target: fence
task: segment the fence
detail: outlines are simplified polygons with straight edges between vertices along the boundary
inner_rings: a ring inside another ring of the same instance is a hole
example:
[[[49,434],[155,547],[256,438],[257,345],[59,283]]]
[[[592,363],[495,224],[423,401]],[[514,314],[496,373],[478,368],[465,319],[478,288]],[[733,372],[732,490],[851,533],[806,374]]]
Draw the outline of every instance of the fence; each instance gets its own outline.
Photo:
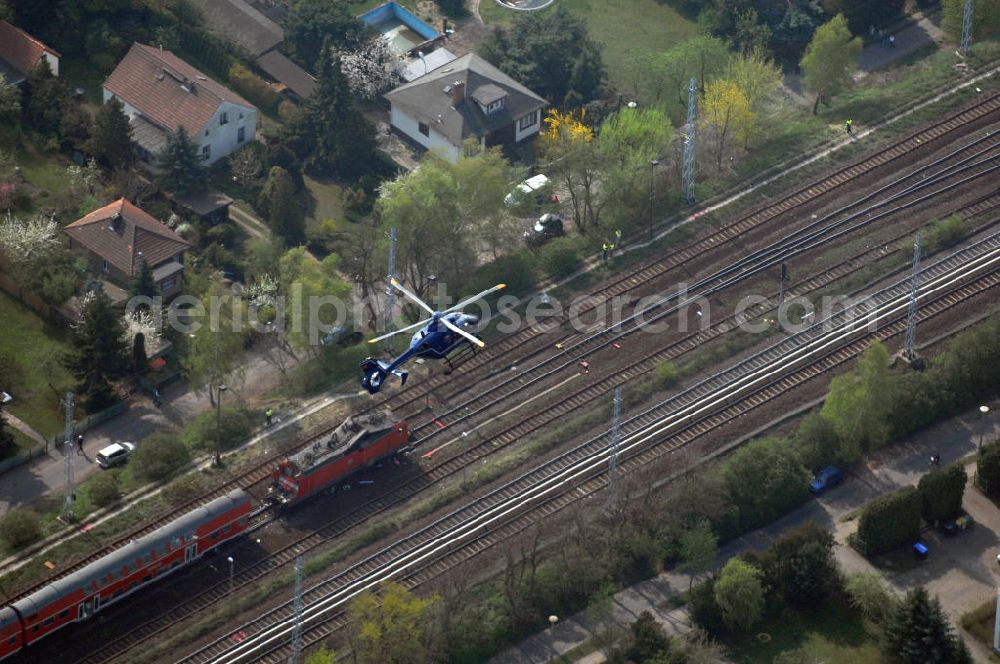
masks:
[[[39,445],[24,452],[21,452],[0,462],[0,474],[29,461],[36,457],[47,454],[47,447]]]
[[[74,432],[78,434],[83,433],[106,421],[123,413],[126,409],[125,403],[121,402],[106,409],[88,416],[74,423]],[[64,432],[51,437],[48,441],[57,447],[63,443],[65,436]]]
[[[60,308],[47,303],[38,296],[24,290],[7,274],[3,270],[3,259],[0,257],[0,290],[4,291],[47,321],[59,325],[63,324],[70,320],[70,316]]]

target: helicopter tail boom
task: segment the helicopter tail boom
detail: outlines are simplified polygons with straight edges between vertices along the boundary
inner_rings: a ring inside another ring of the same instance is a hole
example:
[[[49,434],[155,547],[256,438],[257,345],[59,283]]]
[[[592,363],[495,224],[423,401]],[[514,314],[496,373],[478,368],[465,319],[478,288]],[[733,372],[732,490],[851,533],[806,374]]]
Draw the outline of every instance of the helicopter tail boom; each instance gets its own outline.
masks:
[[[370,357],[361,362],[361,366],[364,376],[362,380],[362,386],[373,395],[379,391],[385,379],[389,373],[398,376],[401,380],[401,384],[404,386],[408,376],[408,372],[397,369],[388,372],[388,365]]]

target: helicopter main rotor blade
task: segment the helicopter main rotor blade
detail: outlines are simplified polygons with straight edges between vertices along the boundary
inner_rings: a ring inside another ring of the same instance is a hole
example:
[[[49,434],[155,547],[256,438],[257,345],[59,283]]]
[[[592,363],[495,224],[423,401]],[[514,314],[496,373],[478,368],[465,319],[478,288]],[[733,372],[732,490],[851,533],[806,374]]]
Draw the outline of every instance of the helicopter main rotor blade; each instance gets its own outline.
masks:
[[[375,343],[395,335],[398,334],[409,331],[427,324],[433,318],[429,318],[418,322],[375,338],[369,340],[369,343]]]
[[[492,293],[503,289],[506,285],[501,283],[476,295],[466,299],[442,312],[444,314],[460,310],[469,304],[478,300]]]
[[[432,315],[436,313],[434,309],[433,309],[414,294],[401,285],[395,278],[392,278],[389,283],[396,288],[411,300],[420,306]]]
[[[440,322],[444,324],[449,329],[459,334],[467,339],[481,348],[485,346],[485,343],[469,333],[463,330],[446,319],[444,318],[439,318]]]

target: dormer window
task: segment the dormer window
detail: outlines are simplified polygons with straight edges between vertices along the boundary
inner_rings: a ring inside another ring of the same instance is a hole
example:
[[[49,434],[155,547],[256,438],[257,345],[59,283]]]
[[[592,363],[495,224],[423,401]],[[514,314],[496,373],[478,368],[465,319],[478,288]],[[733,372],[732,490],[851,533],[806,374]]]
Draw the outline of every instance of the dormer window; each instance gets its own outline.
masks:
[[[502,109],[504,105],[504,101],[503,98],[500,99],[490,103],[487,107],[487,113],[489,114],[497,111]]]

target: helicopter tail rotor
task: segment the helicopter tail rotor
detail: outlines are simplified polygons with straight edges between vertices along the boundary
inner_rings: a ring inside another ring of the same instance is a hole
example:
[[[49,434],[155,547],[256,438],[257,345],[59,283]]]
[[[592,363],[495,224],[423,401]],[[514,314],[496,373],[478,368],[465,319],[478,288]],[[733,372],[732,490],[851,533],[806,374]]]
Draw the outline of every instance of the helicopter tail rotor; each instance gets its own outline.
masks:
[[[360,365],[363,372],[362,385],[369,393],[374,394],[380,390],[388,373],[388,365],[368,356]],[[408,377],[408,372],[397,369],[395,369],[390,372],[401,379],[401,384],[404,385]]]

